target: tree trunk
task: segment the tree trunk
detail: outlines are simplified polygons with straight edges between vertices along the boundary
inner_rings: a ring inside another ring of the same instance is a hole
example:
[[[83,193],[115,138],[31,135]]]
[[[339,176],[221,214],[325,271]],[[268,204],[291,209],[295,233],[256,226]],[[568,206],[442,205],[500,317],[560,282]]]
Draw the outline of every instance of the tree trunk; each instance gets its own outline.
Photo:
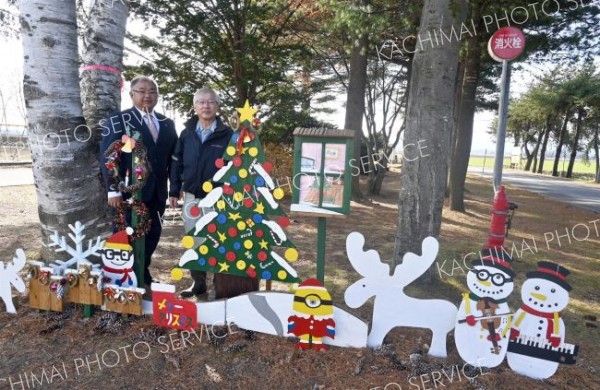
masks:
[[[367,35],[362,35],[359,39],[359,46],[353,46],[350,63],[350,77],[348,85],[346,110],[345,115],[344,129],[350,130],[354,130],[354,161],[360,163],[360,157],[362,133],[362,127],[365,105],[365,88],[367,77],[367,51],[369,42]],[[359,184],[360,175],[353,175],[352,180],[352,197],[359,200],[362,196]]]
[[[573,169],[577,153],[578,143],[581,134],[582,126],[582,122],[586,112],[584,108],[578,108],[578,114],[576,126],[576,130],[572,146],[571,154],[566,176],[568,178],[572,178]]]
[[[85,236],[92,238],[104,230],[97,227],[99,210],[106,202],[105,193],[101,185],[98,163],[98,151],[96,145],[88,139],[89,135],[82,112],[79,84],[76,7],[76,1],[20,1],[22,35],[24,54],[24,89],[29,125],[29,141],[32,157],[34,178],[38,201],[38,210],[44,242],[48,242],[48,238],[55,230],[66,236],[69,231],[68,225],[79,221],[87,227]],[[45,261],[55,260],[52,251],[45,247],[43,257]]]
[[[528,138],[527,139],[527,140],[523,146],[526,156],[526,164],[524,168],[524,171],[528,172],[530,168],[533,160],[534,154],[534,152],[529,152],[529,150],[527,147],[528,142],[532,139]],[[534,150],[535,152],[535,148],[534,146]]]
[[[95,1],[89,13],[89,18],[86,22],[83,31],[83,39],[84,45],[82,58],[83,62],[80,82],[83,111],[84,116],[94,135],[89,140],[97,149],[101,138],[100,121],[106,118],[112,113],[120,110],[121,102],[121,75],[125,33],[129,7],[128,2],[116,1],[110,6],[101,1]],[[106,231],[110,232],[111,221],[108,204],[103,202],[103,210],[99,212],[101,219],[105,221]],[[99,170],[97,162],[89,170]]]
[[[558,171],[558,167],[560,160],[560,156],[566,135],[567,131],[567,127],[570,116],[570,109],[567,109],[566,112],[561,129],[559,137],[559,141],[556,150],[555,158],[553,168],[552,176],[559,176]]]
[[[404,253],[409,251],[421,253],[421,241],[428,236],[439,236],[444,195],[448,170],[448,156],[451,146],[451,130],[454,105],[454,95],[460,45],[459,39],[438,46],[432,45],[417,46],[417,51],[414,56],[407,113],[407,125],[404,136],[404,145],[412,144],[421,146],[421,157],[404,163],[401,175],[401,187],[399,197],[399,213],[394,262],[399,263]],[[426,0],[422,11],[419,36],[426,36],[426,32],[431,30],[449,32],[452,28],[460,30],[460,25],[465,16],[466,1],[436,0]],[[429,271],[429,282],[433,275]]]
[[[461,100],[456,104],[460,104],[458,120],[458,126],[455,130],[456,138],[456,142],[451,162],[450,173],[450,206],[451,210],[465,212],[464,201],[464,188],[472,142],[474,113],[475,115],[476,94],[479,77],[479,73],[481,52],[481,46],[478,37],[481,35],[475,35],[467,39],[467,52],[465,60],[464,76],[462,79],[462,87]],[[474,20],[479,20],[477,15]]]
[[[123,55],[125,31],[129,8],[127,2],[115,1],[112,6],[107,6],[103,1],[96,1],[89,13],[89,17],[82,32],[84,45],[82,57],[81,88],[81,97],[84,115],[89,126],[93,128],[95,142],[101,138],[101,134],[98,130],[100,120],[107,118],[110,113],[120,110],[121,102],[121,77],[120,72],[123,68]]]
[[[537,172],[539,173],[543,173],[543,168],[545,157],[547,145],[549,137],[551,130],[551,121],[552,123],[550,116],[548,116],[546,122],[546,128],[543,141],[539,159],[539,164]]]
[[[539,147],[546,131],[549,131],[546,129],[541,131],[536,144],[532,153],[533,157],[533,166],[531,170],[532,173],[535,173],[537,168]]]
[[[459,122],[460,102],[462,98],[462,88],[464,75],[465,63],[461,60],[458,65],[457,76],[457,80],[455,85],[454,98],[455,106],[454,104],[451,139],[451,143],[452,151],[454,151],[456,147],[457,137]],[[452,183],[450,179],[451,173],[452,160],[454,152],[448,154],[449,158],[448,164],[449,170],[447,177],[447,181],[445,193],[445,198],[448,198],[450,195]]]

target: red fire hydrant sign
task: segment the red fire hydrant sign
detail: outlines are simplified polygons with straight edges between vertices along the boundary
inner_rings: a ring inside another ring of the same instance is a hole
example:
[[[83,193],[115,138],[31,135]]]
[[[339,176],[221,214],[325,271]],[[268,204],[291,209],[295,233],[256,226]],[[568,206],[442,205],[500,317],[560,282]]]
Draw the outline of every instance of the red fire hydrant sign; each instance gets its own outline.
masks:
[[[512,27],[503,27],[494,33],[488,42],[488,51],[491,57],[495,60],[501,62],[505,60],[509,61],[514,59],[521,55],[525,46],[525,37],[520,29]]]

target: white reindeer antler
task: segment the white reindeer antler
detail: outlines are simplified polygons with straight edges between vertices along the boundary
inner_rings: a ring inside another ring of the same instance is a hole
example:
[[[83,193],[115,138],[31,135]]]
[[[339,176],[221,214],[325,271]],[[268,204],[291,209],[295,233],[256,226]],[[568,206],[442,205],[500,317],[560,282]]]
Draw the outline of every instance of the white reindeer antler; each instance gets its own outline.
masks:
[[[420,256],[408,251],[403,257],[402,263],[397,265],[394,272],[393,278],[400,283],[405,286],[411,283],[428,270],[435,260],[439,250],[439,243],[435,238],[430,236],[425,238],[422,243],[422,255]]]
[[[348,257],[354,269],[361,275],[365,277],[370,276],[380,276],[384,275],[389,276],[389,265],[382,262],[377,251],[373,250],[364,251],[363,249],[365,240],[362,234],[357,232],[353,232],[348,235],[346,242],[346,248]]]
[[[24,251],[20,248],[19,247],[16,251],[16,255],[17,256],[13,257],[13,261],[14,271],[17,272],[24,268],[24,267],[26,263],[26,259]]]

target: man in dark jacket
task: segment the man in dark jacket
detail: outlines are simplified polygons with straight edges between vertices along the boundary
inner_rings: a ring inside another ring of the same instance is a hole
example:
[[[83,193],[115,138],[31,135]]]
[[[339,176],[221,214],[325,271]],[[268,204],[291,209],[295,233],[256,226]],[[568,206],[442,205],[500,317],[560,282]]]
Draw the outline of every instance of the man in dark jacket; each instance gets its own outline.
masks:
[[[195,218],[190,215],[189,210],[192,203],[196,203],[205,197],[206,193],[202,188],[203,183],[211,180],[217,170],[215,160],[222,157],[231,137],[233,130],[222,122],[217,115],[219,107],[219,98],[211,88],[202,88],[195,93],[193,101],[196,115],[187,121],[177,144],[172,163],[173,167],[170,178],[171,185],[169,195],[169,200],[171,207],[177,207],[177,201],[183,195],[184,204],[183,209],[184,226],[186,233],[193,227],[201,215]],[[185,298],[206,293],[206,272],[190,270],[194,284],[186,290],[182,291],[181,296]],[[210,210],[203,210],[202,214]]]
[[[161,233],[161,220],[165,210],[167,197],[167,181],[177,140],[177,135],[173,121],[161,114],[153,111],[158,101],[158,86],[154,80],[145,76],[138,76],[131,81],[131,90],[130,94],[134,107],[112,115],[107,119],[101,122],[103,136],[100,149],[101,168],[108,196],[108,204],[114,209],[132,194],[118,192],[118,189],[110,187],[109,174],[105,165],[106,161],[103,153],[112,143],[128,133],[139,132],[142,136],[141,140],[146,149],[150,171],[145,185],[142,189],[142,202],[147,206],[151,223],[150,231],[145,235],[145,271],[143,277],[143,281],[148,292],[153,279],[149,271],[152,255],[158,244]],[[127,170],[133,174],[131,158],[132,154],[122,152],[119,166],[120,176],[124,178]]]

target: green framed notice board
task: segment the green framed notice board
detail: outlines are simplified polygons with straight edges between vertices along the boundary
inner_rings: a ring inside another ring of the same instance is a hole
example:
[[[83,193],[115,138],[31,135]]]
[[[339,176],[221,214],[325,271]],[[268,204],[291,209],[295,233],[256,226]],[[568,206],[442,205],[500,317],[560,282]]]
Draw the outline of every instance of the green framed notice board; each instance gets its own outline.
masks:
[[[334,130],[314,128],[297,128],[294,132],[294,170],[293,183],[294,187],[292,201],[291,211],[300,214],[327,217],[336,217],[349,215],[351,191],[351,173],[348,162],[353,155],[353,142],[354,132],[347,130]]]

